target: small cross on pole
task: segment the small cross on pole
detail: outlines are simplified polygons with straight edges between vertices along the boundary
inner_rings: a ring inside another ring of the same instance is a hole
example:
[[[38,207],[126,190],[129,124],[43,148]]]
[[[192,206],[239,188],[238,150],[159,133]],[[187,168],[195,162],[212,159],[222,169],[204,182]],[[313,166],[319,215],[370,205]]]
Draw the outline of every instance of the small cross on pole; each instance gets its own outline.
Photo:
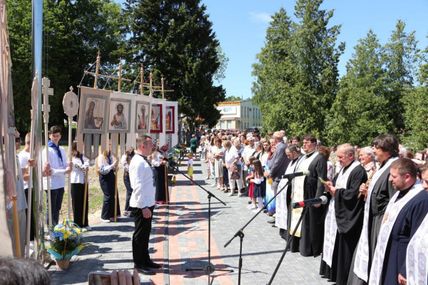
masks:
[[[49,96],[53,96],[53,88],[50,88],[50,80],[45,77],[42,80],[42,86],[43,102],[42,107],[44,123],[45,141],[46,152],[45,153],[45,160],[47,164],[49,162],[48,147],[48,139],[49,141],[48,132],[49,115],[50,109],[49,100]],[[48,175],[46,178],[48,201],[48,223],[50,230],[52,227],[52,206],[51,197],[50,178]]]

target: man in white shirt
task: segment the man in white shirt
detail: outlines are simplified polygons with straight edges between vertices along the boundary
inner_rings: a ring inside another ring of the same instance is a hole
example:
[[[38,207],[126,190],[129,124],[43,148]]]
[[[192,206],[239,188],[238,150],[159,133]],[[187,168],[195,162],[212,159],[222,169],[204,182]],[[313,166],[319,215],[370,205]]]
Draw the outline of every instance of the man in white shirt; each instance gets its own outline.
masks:
[[[35,166],[32,159],[30,159],[30,144],[31,134],[27,133],[25,137],[25,143],[24,148],[23,150],[19,152],[18,156],[19,162],[23,177],[23,185],[27,204],[29,204],[28,197],[28,192],[29,184],[28,186],[29,174],[29,167],[32,162],[31,166]],[[35,216],[31,215],[30,234],[30,240],[33,241],[34,239],[34,230],[35,224],[34,217]],[[33,196],[31,197],[34,197],[34,192],[33,190]],[[27,216],[28,218],[28,214],[27,212]],[[34,200],[34,198],[31,199]],[[17,150],[19,149],[18,147]]]
[[[150,136],[145,135],[136,139],[136,151],[129,165],[129,174],[131,187],[133,191],[129,202],[132,209],[132,213],[135,218],[135,228],[132,240],[132,244],[134,268],[144,274],[154,274],[153,270],[162,266],[153,262],[150,258],[148,250],[150,234],[152,225],[152,217],[155,204],[156,184],[154,173],[151,165],[147,157],[153,151],[153,142]]]
[[[52,214],[52,226],[58,225],[59,215],[61,208],[64,193],[65,181],[65,175],[71,173],[71,164],[67,161],[67,157],[64,149],[58,145],[61,138],[61,127],[57,126],[52,126],[49,131],[48,154],[48,161],[51,172],[50,170],[49,182],[51,191],[51,209],[49,209]],[[43,180],[44,189],[47,190],[47,181],[48,181],[45,177]],[[46,159],[46,149],[42,155],[42,159]]]

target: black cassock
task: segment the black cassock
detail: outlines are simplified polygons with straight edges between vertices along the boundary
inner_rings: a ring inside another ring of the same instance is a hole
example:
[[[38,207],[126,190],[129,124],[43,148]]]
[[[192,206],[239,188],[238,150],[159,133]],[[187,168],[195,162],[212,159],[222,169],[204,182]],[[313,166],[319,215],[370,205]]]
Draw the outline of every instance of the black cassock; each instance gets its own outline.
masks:
[[[360,184],[367,182],[367,175],[365,169],[359,165],[353,169],[348,178],[346,185],[346,189],[340,188],[336,189],[335,200],[335,213],[338,232],[336,238],[331,269],[322,259],[321,263],[320,274],[333,281],[338,285],[346,284],[351,265],[353,254],[358,242],[363,224],[364,206],[364,201],[362,197],[358,198]],[[334,180],[336,184],[337,175]]]
[[[156,193],[155,198],[156,202],[168,202],[169,200],[167,174],[167,166],[164,164],[159,165],[161,166],[155,167],[153,168],[155,169]]]
[[[386,207],[390,199],[394,195],[395,191],[392,185],[389,181],[389,173],[390,165],[382,174],[376,182],[372,191],[371,199],[365,202],[370,203],[369,211],[368,226],[369,239],[368,237],[369,245],[369,270],[370,270],[373,257],[381,224]],[[356,250],[355,250],[352,262],[347,284],[350,285],[356,285],[367,284],[365,282],[356,276],[353,272]],[[385,161],[381,167],[382,169],[387,161]]]
[[[410,200],[403,208],[400,212],[395,222],[390,235],[385,255],[382,274],[382,280],[381,284],[392,284],[390,285],[398,284],[397,280],[399,272],[406,277],[406,255],[407,247],[412,237],[424,219],[428,211],[428,191],[423,190]]]
[[[300,242],[299,247],[300,254],[303,256],[319,256],[321,253],[323,248],[324,232],[324,223],[326,212],[326,208],[324,204],[319,207],[310,207],[302,221]],[[325,189],[323,184],[319,181],[319,177],[325,180],[327,179],[327,161],[320,153],[311,163],[308,168],[309,174],[305,179],[304,188],[304,198],[305,200],[314,198],[323,195]]]

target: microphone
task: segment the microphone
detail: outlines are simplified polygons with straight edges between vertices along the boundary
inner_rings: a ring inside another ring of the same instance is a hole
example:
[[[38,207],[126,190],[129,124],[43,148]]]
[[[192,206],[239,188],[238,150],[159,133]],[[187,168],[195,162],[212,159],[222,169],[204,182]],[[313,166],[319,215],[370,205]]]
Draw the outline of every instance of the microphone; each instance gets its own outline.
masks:
[[[297,208],[306,207],[312,206],[316,204],[321,204],[323,205],[327,203],[328,202],[328,198],[324,195],[317,198],[308,199],[303,201],[293,203],[292,206],[293,208]]]
[[[302,176],[306,176],[310,174],[310,172],[308,171],[302,171],[300,172],[296,172],[288,174],[285,174],[281,176],[281,179],[288,179],[290,180],[294,178],[295,177]]]

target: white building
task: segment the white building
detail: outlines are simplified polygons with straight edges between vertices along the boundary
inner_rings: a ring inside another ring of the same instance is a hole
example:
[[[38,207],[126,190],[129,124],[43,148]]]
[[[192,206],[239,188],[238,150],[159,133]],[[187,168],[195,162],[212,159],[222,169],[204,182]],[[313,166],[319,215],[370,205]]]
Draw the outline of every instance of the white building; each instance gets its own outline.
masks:
[[[221,114],[221,117],[216,125],[216,129],[237,129],[244,130],[248,128],[253,128],[255,127],[260,128],[262,124],[262,120],[260,110],[258,106],[254,105],[250,99],[239,101],[230,101],[220,102],[217,107]]]

